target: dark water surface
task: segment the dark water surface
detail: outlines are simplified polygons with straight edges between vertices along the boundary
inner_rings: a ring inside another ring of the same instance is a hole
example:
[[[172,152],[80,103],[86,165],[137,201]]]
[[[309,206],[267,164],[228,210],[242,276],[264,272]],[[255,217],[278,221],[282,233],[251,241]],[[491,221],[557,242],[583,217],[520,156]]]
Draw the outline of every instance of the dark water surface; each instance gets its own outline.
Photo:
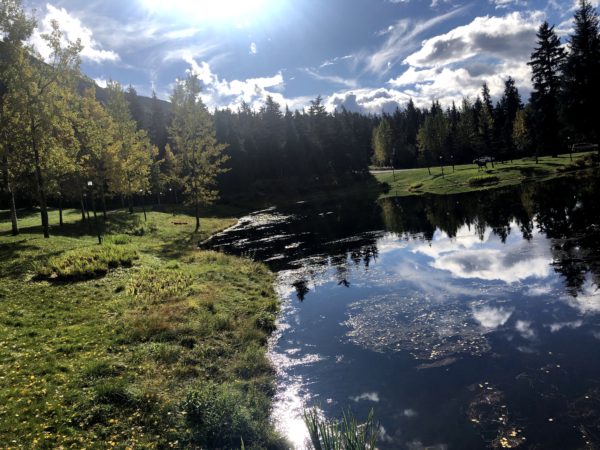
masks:
[[[440,197],[397,198],[381,201],[357,197],[300,203],[253,213],[211,242],[212,247],[264,261],[278,274],[278,289],[284,302],[278,331],[272,342],[271,357],[278,369],[278,392],[274,417],[281,429],[301,448],[306,435],[300,416],[303,407],[318,403],[327,417],[337,417],[348,407],[361,419],[373,408],[380,427],[380,448],[431,449],[525,448],[544,449],[600,448],[600,184],[597,178],[559,181],[491,192]]]

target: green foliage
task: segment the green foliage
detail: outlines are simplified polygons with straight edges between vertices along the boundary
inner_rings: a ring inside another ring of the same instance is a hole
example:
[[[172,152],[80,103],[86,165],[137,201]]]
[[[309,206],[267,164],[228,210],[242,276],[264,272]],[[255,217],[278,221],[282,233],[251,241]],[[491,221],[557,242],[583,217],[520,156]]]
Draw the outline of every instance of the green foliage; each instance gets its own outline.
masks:
[[[106,244],[99,246],[89,246],[77,248],[49,258],[47,262],[39,265],[36,270],[39,278],[61,281],[72,280],[83,280],[105,275],[110,269],[114,269],[118,267],[130,267],[138,257],[136,252],[132,247],[121,245]]]
[[[372,143],[373,155],[373,163],[380,166],[384,166],[392,162],[393,140],[392,130],[389,121],[385,117],[374,130],[373,133]]]
[[[318,409],[316,407],[304,411],[304,422],[308,429],[313,450],[375,450],[378,434],[378,428],[374,421],[374,415],[373,410],[371,410],[365,423],[359,424],[351,411],[344,412],[342,421],[329,421],[321,417]]]

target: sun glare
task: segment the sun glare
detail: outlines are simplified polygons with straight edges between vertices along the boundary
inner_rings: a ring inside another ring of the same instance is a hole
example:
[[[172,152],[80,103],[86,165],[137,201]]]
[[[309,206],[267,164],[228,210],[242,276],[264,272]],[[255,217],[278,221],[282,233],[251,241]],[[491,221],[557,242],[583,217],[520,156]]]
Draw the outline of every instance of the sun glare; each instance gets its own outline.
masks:
[[[263,13],[268,10],[268,4],[270,0],[171,0],[167,1],[161,0],[142,0],[143,5],[154,13],[173,15],[191,20],[204,21],[231,20],[245,20],[253,18]]]

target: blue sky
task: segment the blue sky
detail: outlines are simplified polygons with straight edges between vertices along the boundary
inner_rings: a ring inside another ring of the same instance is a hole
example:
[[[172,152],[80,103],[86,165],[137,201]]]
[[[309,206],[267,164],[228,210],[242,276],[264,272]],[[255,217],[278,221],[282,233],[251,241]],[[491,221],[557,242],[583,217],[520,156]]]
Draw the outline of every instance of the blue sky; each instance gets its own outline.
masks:
[[[511,75],[526,98],[530,87],[530,73],[526,64],[535,42],[535,30],[544,19],[555,25],[560,35],[566,38],[570,29],[575,0],[166,0],[53,0],[49,2],[25,0],[25,7],[34,9],[41,31],[48,30],[51,18],[58,20],[68,39],[81,38],[85,46],[82,56],[82,71],[102,85],[110,78],[135,87],[140,94],[149,95],[155,89],[159,97],[167,100],[177,77],[182,77],[190,70],[198,74],[204,85],[203,99],[211,107],[236,107],[243,100],[257,108],[268,94],[292,109],[301,109],[318,95],[322,96],[330,110],[343,105],[352,110],[377,113],[404,106],[410,97],[421,107],[436,99],[447,105],[466,96],[473,98],[486,80],[494,96],[498,96],[507,77]],[[31,39],[42,55],[47,53],[38,34]]]

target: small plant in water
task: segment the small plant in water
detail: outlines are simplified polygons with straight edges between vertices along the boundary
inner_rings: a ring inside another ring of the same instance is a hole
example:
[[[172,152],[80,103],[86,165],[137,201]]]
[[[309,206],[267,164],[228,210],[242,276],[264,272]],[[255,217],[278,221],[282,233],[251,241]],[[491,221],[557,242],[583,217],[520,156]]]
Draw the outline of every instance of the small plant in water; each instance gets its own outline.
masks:
[[[359,424],[351,411],[344,412],[342,421],[328,421],[320,415],[317,407],[312,408],[304,411],[303,418],[308,429],[313,450],[374,450],[378,435],[377,426],[374,421],[374,417],[373,410],[370,411],[365,423]]]

